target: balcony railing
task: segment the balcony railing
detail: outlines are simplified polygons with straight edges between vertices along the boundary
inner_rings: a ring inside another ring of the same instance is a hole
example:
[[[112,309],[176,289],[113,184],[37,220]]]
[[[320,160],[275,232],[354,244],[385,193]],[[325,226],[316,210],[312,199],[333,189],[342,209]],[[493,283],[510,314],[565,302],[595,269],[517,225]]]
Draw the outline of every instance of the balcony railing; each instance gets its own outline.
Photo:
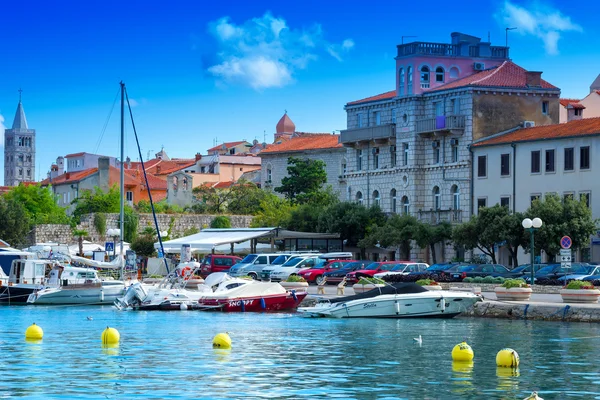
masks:
[[[464,130],[465,128],[465,123],[466,119],[464,115],[448,115],[446,116],[441,116],[418,120],[416,121],[415,130],[417,134],[432,133],[445,131]]]
[[[350,143],[362,141],[367,141],[379,139],[388,139],[396,136],[395,124],[387,124],[383,125],[380,125],[369,127],[345,130],[341,130],[341,143]]]
[[[438,224],[442,222],[458,223],[462,223],[462,210],[431,210],[427,211],[423,210],[418,210],[418,217],[419,221],[431,224]]]
[[[413,55],[425,55],[448,56],[457,56],[459,49],[457,45],[440,43],[422,42],[407,43],[409,44],[398,45],[398,57]]]

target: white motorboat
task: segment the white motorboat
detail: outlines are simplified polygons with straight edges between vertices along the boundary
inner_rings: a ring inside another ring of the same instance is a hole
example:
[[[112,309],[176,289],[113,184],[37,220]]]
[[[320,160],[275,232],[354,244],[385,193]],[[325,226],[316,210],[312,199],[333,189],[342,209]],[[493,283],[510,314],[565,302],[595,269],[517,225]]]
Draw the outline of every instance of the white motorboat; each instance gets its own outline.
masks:
[[[448,291],[430,291],[413,283],[396,283],[369,291],[361,294],[331,299],[322,299],[313,307],[302,307],[297,310],[305,316],[314,317],[353,318],[358,317],[401,318],[419,317],[452,318],[471,307],[478,301],[482,301],[481,297],[470,292]]]
[[[27,303],[38,304],[111,304],[124,293],[125,285],[122,281],[114,280],[102,280],[95,269],[69,266],[60,264],[53,267],[48,276],[46,287],[35,291],[28,296]]]
[[[11,262],[10,273],[7,277],[0,279],[0,302],[17,303],[26,303],[30,294],[47,286],[46,274],[57,262],[51,260],[29,259],[16,259]]]

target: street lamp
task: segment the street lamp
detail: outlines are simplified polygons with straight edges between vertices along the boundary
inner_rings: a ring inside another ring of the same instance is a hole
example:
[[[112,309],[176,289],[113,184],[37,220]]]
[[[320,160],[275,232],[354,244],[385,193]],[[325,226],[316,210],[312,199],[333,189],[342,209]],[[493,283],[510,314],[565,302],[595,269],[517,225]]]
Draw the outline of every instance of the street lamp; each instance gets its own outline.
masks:
[[[534,230],[541,228],[542,224],[542,220],[536,217],[532,220],[528,218],[526,218],[522,221],[522,225],[525,229],[530,231],[530,242],[531,264],[531,269],[530,273],[531,277],[531,284],[535,283],[534,282]]]
[[[166,231],[160,231],[159,233],[161,238],[164,238],[168,236],[168,232]]]
[[[119,228],[111,229],[113,228],[109,229],[108,229],[106,233],[107,235],[108,236],[113,238],[113,260],[116,256],[116,238],[121,236],[121,231]]]

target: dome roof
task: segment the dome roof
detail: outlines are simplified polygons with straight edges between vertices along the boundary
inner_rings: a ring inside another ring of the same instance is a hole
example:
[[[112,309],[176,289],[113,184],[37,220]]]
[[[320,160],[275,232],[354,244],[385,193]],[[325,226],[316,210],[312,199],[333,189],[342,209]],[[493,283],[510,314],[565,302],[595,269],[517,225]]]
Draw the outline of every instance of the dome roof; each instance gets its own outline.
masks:
[[[276,126],[276,132],[277,134],[286,133],[294,133],[296,128],[295,129],[295,125],[292,121],[288,116],[286,112],[279,121]]]

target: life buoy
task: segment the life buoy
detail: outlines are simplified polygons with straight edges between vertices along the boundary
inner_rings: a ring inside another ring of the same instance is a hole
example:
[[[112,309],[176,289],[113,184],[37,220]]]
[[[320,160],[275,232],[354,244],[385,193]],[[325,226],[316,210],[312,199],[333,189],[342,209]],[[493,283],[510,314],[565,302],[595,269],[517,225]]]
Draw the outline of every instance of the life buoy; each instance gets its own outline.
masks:
[[[192,269],[189,267],[184,267],[181,271],[181,277],[186,281],[190,279],[192,275]]]

